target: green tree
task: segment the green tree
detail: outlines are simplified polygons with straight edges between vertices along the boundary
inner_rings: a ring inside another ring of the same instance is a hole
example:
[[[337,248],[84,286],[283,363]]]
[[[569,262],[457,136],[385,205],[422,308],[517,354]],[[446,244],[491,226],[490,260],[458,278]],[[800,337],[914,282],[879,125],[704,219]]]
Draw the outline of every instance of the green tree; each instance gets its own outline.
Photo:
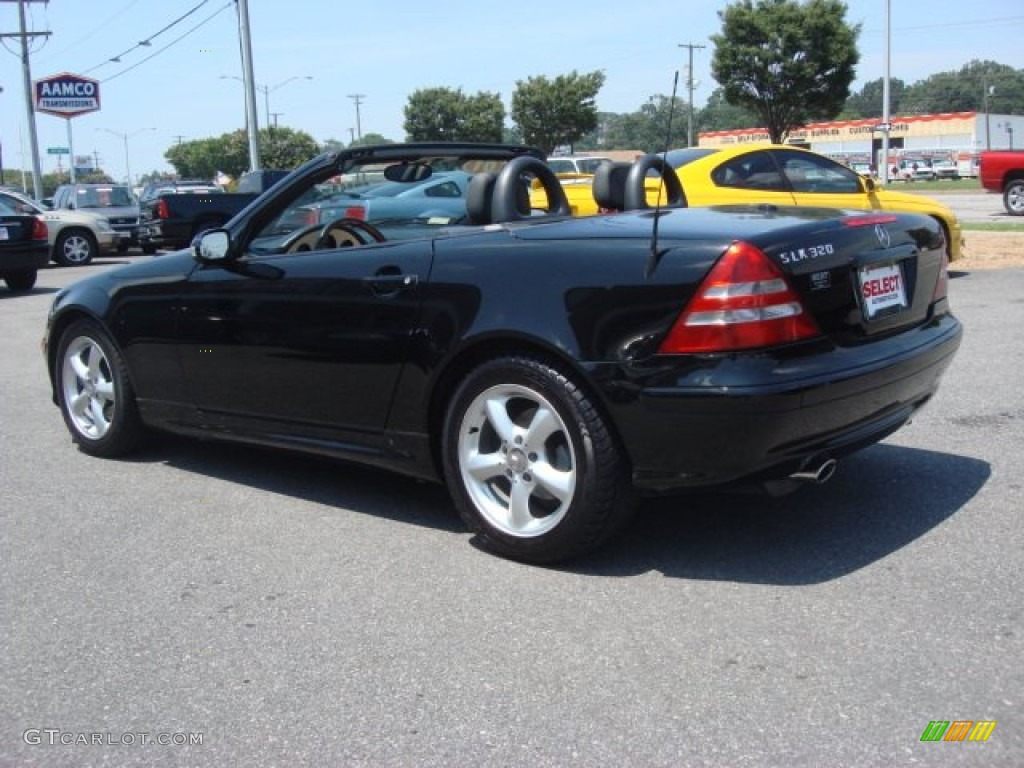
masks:
[[[395,142],[378,133],[367,133],[360,138],[355,140],[350,143],[349,147],[367,146],[385,144],[391,144]]]
[[[716,88],[712,92],[703,108],[698,111],[696,118],[699,131],[717,131],[759,127],[763,124],[759,116],[746,107],[730,104],[726,99],[723,88]]]
[[[862,119],[873,118],[880,119],[883,112],[883,98],[884,82],[882,77],[864,84],[860,91],[849,96],[840,115],[844,119]],[[894,115],[900,112],[902,104],[909,89],[902,79],[890,78],[890,114]]]
[[[321,147],[309,134],[286,127],[272,127],[259,132],[261,151],[261,164],[268,169],[291,170],[320,153]]]
[[[505,111],[499,95],[495,93],[481,92],[469,97],[459,89],[439,87],[415,91],[409,98],[404,110],[404,127],[409,141],[501,141]]]
[[[908,114],[919,114],[964,111],[985,111],[987,90],[988,111],[997,114],[1024,114],[1024,71],[990,61],[973,60],[959,70],[934,74],[910,87],[904,96],[900,112]]]
[[[605,80],[604,72],[597,71],[582,75],[574,71],[567,75],[560,75],[551,80],[542,76],[528,78],[525,82],[517,80],[517,86],[512,98],[511,117],[526,142],[534,145],[549,154],[558,146],[571,145],[598,127],[596,97]]]
[[[247,131],[241,129],[221,136],[178,143],[169,148],[163,155],[181,177],[211,179],[219,171],[236,178],[250,168]],[[265,168],[290,169],[319,153],[319,147],[313,138],[308,134],[285,127],[262,129],[257,136],[261,152],[261,163]]]
[[[740,0],[718,13],[723,23],[722,33],[711,37],[716,46],[712,61],[712,74],[723,89],[727,103],[747,108],[759,116],[773,143],[780,143],[791,128],[814,121],[832,119],[840,113],[847,99],[859,57],[856,42],[861,26],[848,24],[845,19],[846,5],[839,0]]]

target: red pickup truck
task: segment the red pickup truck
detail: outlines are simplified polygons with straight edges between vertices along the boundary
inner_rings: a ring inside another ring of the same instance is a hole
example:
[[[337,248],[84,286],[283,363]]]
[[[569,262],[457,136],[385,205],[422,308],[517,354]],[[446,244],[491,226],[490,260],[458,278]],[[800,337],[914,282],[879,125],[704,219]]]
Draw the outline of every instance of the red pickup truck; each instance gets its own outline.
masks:
[[[1024,215],[1024,151],[1002,150],[991,150],[980,153],[980,177],[983,188],[992,192],[1002,193],[1005,208],[1010,215],[1019,216]]]

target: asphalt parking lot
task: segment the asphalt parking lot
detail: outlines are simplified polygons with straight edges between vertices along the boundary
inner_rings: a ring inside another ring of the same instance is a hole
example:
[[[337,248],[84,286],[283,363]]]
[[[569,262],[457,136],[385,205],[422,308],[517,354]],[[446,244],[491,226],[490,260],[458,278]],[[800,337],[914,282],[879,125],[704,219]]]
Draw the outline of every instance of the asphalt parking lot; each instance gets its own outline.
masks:
[[[50,397],[39,343],[52,294],[77,278],[141,256],[42,272],[35,292],[18,297],[0,289],[0,326],[3,330],[0,487],[0,616],[0,765],[7,766],[500,766],[1018,766],[1024,764],[1024,634],[1021,594],[1024,455],[1024,269],[955,272],[949,293],[966,329],[964,344],[933,403],[907,429],[842,463],[831,483],[780,499],[720,494],[652,501],[613,547],[569,567],[545,569],[504,561],[476,549],[442,489],[355,466],[167,437],[130,462],[92,459],[74,449]],[[997,721],[986,743],[920,742],[934,720]]]

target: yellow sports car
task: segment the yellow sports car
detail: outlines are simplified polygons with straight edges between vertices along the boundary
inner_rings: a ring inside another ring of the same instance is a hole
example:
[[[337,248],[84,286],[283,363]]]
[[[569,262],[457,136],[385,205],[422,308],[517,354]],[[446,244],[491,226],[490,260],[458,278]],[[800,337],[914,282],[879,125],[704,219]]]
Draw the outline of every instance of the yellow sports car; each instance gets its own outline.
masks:
[[[961,255],[962,234],[959,222],[949,208],[926,196],[888,190],[828,157],[795,147],[779,145],[761,145],[725,149],[695,148],[671,150],[663,157],[682,185],[683,203],[692,206],[747,203],[911,212],[929,214],[943,225],[950,247],[950,258],[955,259]],[[562,180],[573,215],[587,215],[621,209],[614,194],[610,200],[598,190],[596,197],[606,202],[601,206],[595,198],[595,183],[599,186],[617,173],[622,181],[628,172],[629,164],[614,164],[592,178],[573,174]],[[660,193],[662,206],[672,197],[672,178],[667,191],[656,168],[645,173],[644,183],[648,205],[655,206]],[[547,208],[542,188],[531,192],[531,207]]]

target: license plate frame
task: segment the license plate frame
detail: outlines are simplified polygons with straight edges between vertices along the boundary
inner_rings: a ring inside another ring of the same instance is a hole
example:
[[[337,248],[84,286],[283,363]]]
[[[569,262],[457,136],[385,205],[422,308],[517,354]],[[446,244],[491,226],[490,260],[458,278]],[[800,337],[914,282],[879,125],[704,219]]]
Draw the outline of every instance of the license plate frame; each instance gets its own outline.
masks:
[[[862,266],[857,270],[859,294],[866,319],[871,320],[898,313],[908,308],[909,304],[902,265],[898,261],[874,263]]]

